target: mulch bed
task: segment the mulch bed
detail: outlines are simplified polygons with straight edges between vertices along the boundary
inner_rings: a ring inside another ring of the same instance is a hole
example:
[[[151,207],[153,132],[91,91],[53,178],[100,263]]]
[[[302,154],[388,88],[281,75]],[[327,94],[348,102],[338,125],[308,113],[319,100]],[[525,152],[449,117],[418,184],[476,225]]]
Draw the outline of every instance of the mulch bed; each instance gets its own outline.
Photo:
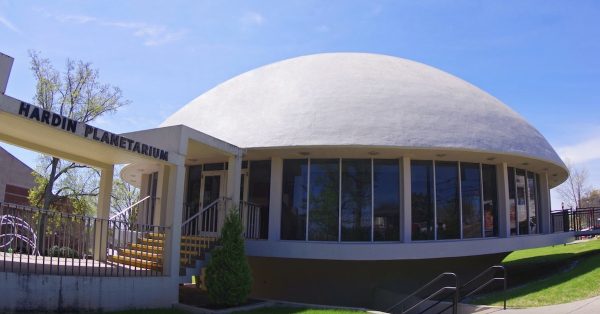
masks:
[[[198,288],[193,285],[179,285],[179,303],[188,305],[198,307],[214,310],[218,310],[232,308],[227,306],[212,304],[207,293]],[[253,299],[247,299],[246,302],[234,307],[237,307],[255,304],[265,302],[265,301]]]

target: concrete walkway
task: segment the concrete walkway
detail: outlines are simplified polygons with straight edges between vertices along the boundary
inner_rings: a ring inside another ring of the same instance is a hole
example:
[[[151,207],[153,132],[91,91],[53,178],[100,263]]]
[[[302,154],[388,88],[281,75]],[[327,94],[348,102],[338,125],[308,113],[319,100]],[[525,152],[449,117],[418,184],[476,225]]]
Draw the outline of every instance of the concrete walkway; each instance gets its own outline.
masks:
[[[471,313],[486,314],[490,313],[503,314],[567,314],[565,313],[574,314],[579,314],[600,313],[600,295],[592,298],[577,301],[569,303],[532,308],[512,309],[503,310],[503,308],[483,306],[476,306],[464,304],[460,304],[459,311],[461,313]]]

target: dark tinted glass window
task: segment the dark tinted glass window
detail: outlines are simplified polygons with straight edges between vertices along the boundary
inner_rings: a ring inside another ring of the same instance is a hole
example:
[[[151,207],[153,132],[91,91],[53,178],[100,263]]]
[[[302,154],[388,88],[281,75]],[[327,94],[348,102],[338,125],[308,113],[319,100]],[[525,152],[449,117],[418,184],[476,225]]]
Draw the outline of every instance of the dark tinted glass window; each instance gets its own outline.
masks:
[[[412,230],[412,240],[430,240],[434,239],[434,217],[433,188],[433,165],[432,161],[416,161],[411,161],[411,184]]]
[[[527,172],[528,209],[529,219],[529,225],[531,233],[537,233],[537,210],[536,212],[537,206],[537,194],[536,187],[537,187],[535,174],[531,172]]]
[[[296,159],[294,160],[283,160],[282,196],[281,231],[281,239],[288,240],[306,240],[307,189],[308,177],[308,161],[305,159]]]
[[[339,232],[339,159],[312,159],[310,164],[309,221],[309,240],[326,241],[337,241]]]
[[[436,162],[435,167],[435,174],[437,222],[437,235],[438,239],[455,239],[460,238],[459,204],[458,173],[458,166],[456,162]]]
[[[399,180],[400,176],[399,171],[399,160],[374,160],[373,168],[374,188],[374,241],[399,241],[400,191]]]
[[[260,208],[259,218],[260,234],[260,238],[264,239],[268,238],[268,221],[269,213],[270,191],[271,165],[271,160],[265,160],[263,161],[250,161],[250,165],[248,189],[248,201],[259,206]]]
[[[342,171],[341,226],[341,237],[342,241],[371,241],[372,200],[371,171],[371,159],[342,159]]]
[[[498,216],[496,172],[496,167],[493,165],[484,165],[482,167],[483,188],[484,206],[484,215],[485,237],[494,237],[498,235]]]
[[[201,176],[202,166],[198,165],[199,166],[189,166],[188,169],[187,188],[186,203],[187,207],[186,211],[187,217],[183,217],[186,219],[190,216],[198,212],[199,208],[200,198],[201,180]]]
[[[516,197],[515,174],[515,169],[510,167],[508,169],[508,175],[509,195],[510,217],[510,223],[511,235],[517,235],[517,216]]]
[[[463,233],[463,238],[475,238],[482,237],[482,222],[483,216],[482,212],[481,191],[480,166],[479,164],[467,163],[460,163],[461,173],[461,183],[462,205]]]

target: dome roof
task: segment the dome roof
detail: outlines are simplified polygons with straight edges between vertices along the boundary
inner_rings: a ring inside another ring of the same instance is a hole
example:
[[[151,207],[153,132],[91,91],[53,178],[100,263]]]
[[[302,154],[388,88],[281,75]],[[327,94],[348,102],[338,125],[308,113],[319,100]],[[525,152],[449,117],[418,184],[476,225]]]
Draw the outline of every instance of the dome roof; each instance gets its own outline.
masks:
[[[243,148],[254,148],[300,146],[337,146],[360,145],[409,148],[433,148],[471,150],[520,155],[548,161],[565,168],[562,161],[543,136],[515,112],[498,100],[480,89],[454,76],[429,66],[408,60],[390,56],[361,53],[326,53],[293,58],[261,67],[235,77],[210,90],[192,101],[168,118],[161,126],[185,125]]]

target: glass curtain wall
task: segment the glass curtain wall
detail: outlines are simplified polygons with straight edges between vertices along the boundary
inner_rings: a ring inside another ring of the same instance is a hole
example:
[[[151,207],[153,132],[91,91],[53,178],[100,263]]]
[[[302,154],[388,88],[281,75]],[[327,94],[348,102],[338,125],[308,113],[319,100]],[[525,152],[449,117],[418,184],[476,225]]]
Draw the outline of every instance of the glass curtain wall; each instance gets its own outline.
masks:
[[[508,167],[509,192],[511,205],[511,235],[517,235],[534,234],[539,232],[537,219],[538,201],[538,177],[535,173],[520,169]]]
[[[498,213],[496,183],[496,166],[474,163],[441,162],[414,160],[411,163],[412,240],[421,240],[476,238],[497,236]],[[438,229],[433,229],[436,224]]]
[[[400,171],[399,160],[347,159],[311,159],[309,160],[283,160],[283,171],[281,238],[287,240],[342,241],[398,241],[400,237]]]

